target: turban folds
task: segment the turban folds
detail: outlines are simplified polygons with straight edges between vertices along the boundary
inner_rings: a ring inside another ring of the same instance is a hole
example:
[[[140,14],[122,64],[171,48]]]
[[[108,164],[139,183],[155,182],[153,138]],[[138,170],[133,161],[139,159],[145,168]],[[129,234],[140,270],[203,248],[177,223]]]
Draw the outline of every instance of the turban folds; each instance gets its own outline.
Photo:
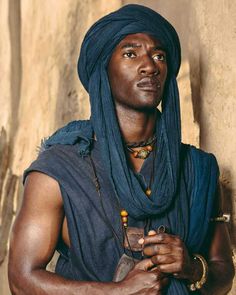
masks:
[[[141,219],[151,215],[163,213],[170,205],[173,199],[177,189],[179,169],[179,158],[181,141],[178,87],[177,89],[176,78],[180,65],[180,46],[177,33],[167,20],[157,13],[150,9],[139,5],[127,5],[97,21],[89,30],[86,35],[82,44],[78,65],[78,70],[79,76],[84,86],[89,93],[91,106],[91,123],[94,131],[103,148],[104,163],[110,176],[115,190],[122,206],[126,208],[131,215],[137,219]],[[122,39],[127,35],[136,33],[145,33],[154,36],[162,45],[167,53],[168,71],[168,77],[165,88],[164,98],[162,102],[163,113],[157,121],[157,125],[156,129],[158,146],[157,150],[158,156],[155,160],[155,179],[152,189],[153,194],[151,198],[147,199],[146,195],[133,172],[129,169],[126,158],[115,111],[114,104],[108,79],[107,67],[113,51]]]
[[[132,4],[123,7],[117,11],[105,16],[99,20],[90,28],[85,37],[82,46],[78,66],[78,71],[80,79],[84,86],[89,92],[89,81],[92,74],[96,69],[100,63],[106,63],[111,56],[112,52],[118,43],[126,36],[130,34],[141,33],[146,33],[152,35],[161,42],[168,54],[168,70],[173,72],[173,74],[177,76],[181,60],[179,39],[175,30],[169,22],[156,12],[146,7],[138,5],[132,5]]]

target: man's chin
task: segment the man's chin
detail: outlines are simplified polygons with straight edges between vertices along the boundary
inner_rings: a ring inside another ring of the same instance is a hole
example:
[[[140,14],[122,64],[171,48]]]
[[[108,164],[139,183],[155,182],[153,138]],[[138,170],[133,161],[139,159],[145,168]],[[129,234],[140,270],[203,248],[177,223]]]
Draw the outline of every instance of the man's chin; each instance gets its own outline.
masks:
[[[146,111],[144,110],[149,111],[156,110],[159,105],[161,101],[161,99],[153,98],[155,99],[150,100],[146,100],[138,106],[137,107],[138,109],[142,110]]]
[[[156,104],[145,104],[134,107],[135,110],[141,112],[143,112],[152,113],[156,111],[159,104],[155,103]]]

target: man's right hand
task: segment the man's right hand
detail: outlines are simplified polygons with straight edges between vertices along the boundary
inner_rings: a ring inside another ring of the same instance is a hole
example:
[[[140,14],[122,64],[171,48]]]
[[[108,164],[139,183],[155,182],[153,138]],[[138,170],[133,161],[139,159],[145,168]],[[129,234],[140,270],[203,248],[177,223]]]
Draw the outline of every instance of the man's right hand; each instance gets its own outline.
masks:
[[[163,289],[168,285],[168,278],[162,274],[159,270],[155,268],[153,269],[154,265],[150,259],[144,259],[136,264],[135,266],[129,273],[123,281],[117,283],[118,290],[118,294],[122,294],[137,295],[141,294],[144,295],[157,295],[162,294]]]

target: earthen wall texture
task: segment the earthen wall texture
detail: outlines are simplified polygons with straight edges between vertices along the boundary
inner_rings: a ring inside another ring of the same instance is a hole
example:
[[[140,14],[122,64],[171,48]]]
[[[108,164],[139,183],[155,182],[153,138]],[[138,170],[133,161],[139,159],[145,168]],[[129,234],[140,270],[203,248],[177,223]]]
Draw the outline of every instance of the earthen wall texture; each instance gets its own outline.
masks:
[[[64,0],[60,1],[54,0],[45,1],[33,0],[0,0],[0,66],[1,70],[0,89],[0,230],[0,295],[10,295],[7,279],[7,254],[8,240],[10,228],[21,202],[22,194],[22,175],[23,171],[37,155],[37,149],[40,144],[41,139],[48,136],[58,128],[70,121],[89,117],[90,109],[87,95],[77,77],[77,60],[82,40],[87,30],[95,20],[110,12],[115,10],[121,6],[121,1],[117,0],[106,1],[102,0]]]
[[[179,34],[182,47],[182,65],[178,80],[180,89],[183,141],[193,144],[215,154],[218,160],[221,173],[222,192],[224,199],[224,210],[232,214],[232,221],[229,226],[233,250],[236,246],[236,208],[236,104],[235,99],[236,87],[236,3],[230,0],[199,1],[193,0],[157,0],[149,1],[87,0],[83,1],[75,0],[48,1],[28,0],[0,0],[0,67],[1,71],[0,88],[0,278],[0,294],[9,295],[6,272],[8,239],[10,228],[21,202],[22,194],[21,176],[23,171],[36,156],[40,140],[70,120],[88,118],[90,111],[88,97],[77,78],[76,65],[81,42],[86,31],[93,22],[103,15],[127,3],[136,3],[145,5],[157,10],[173,24]],[[229,294],[236,294],[235,287]]]

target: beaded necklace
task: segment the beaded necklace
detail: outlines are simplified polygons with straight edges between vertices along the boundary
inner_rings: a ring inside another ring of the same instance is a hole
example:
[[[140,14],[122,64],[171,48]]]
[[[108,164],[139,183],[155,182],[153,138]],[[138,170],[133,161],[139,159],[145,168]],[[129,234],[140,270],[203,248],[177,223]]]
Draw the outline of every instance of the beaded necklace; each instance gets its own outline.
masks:
[[[126,149],[135,157],[133,158],[145,159],[148,157],[153,150],[153,147],[156,141],[156,135],[154,135],[154,136],[145,141],[130,143],[125,143]],[[134,148],[142,148],[139,150],[134,150]]]

